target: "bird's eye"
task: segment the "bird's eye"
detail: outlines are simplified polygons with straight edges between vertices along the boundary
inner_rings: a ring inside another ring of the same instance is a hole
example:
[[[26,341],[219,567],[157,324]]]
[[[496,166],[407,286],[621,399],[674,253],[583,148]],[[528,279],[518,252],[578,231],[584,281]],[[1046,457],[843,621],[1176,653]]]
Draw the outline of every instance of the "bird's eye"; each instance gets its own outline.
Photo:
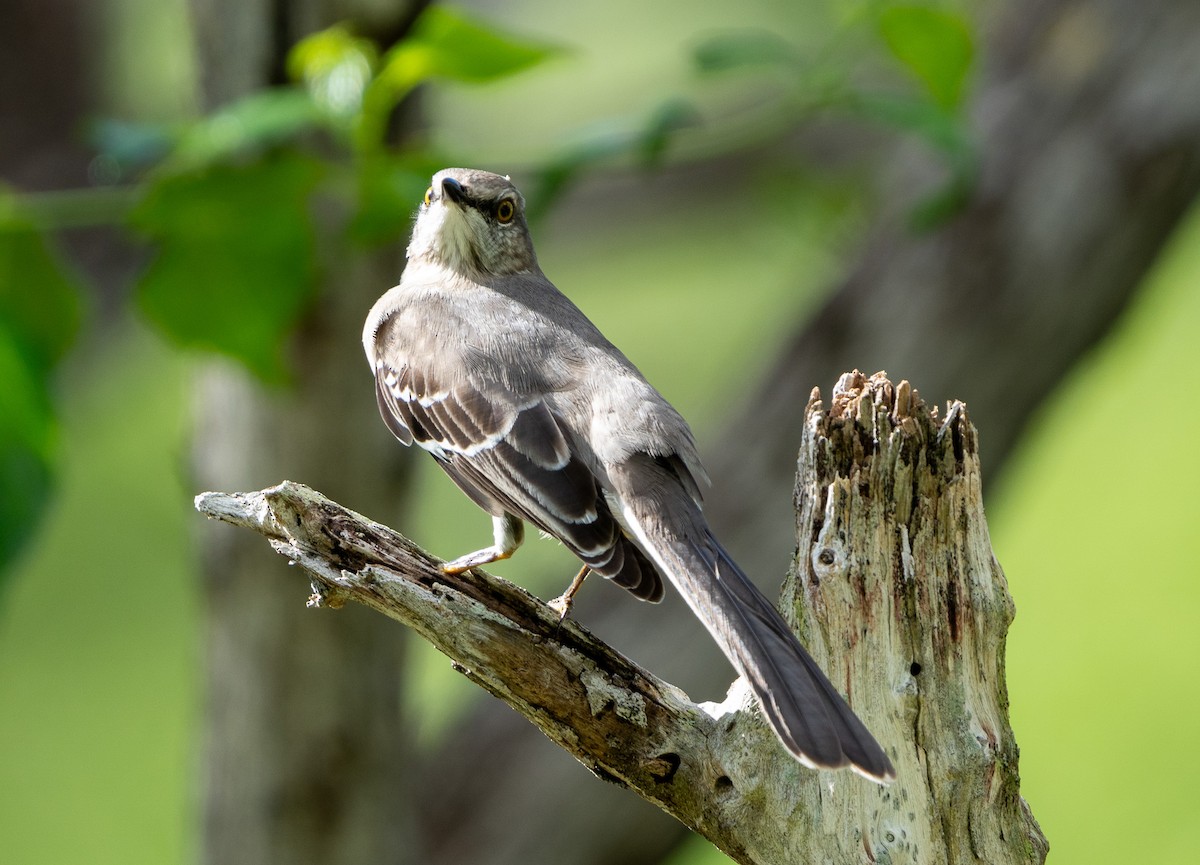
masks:
[[[430,205],[432,201],[433,193],[433,188],[429,187],[425,192],[423,201],[426,206]]]
[[[498,222],[504,224],[508,223],[514,218],[515,212],[515,206],[512,200],[507,198],[500,201],[496,207],[495,216]]]

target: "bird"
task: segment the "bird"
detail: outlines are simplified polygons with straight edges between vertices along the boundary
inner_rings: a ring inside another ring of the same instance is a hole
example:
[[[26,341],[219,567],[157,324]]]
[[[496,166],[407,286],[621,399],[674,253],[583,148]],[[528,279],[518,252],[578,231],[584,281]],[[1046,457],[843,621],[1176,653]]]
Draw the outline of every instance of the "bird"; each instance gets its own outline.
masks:
[[[590,571],[608,579],[647,602],[663,599],[665,575],[750,687],[765,718],[786,749],[803,765],[815,769],[848,769],[883,785],[896,777],[890,759],[770,603],[716,539],[702,511],[702,487],[710,484],[687,421],[540,269],[526,218],[524,198],[508,177],[476,169],[448,168],[436,173],[417,210],[400,283],[379,297],[364,323],[363,346],[374,375],[378,408],[385,424],[402,444],[422,447],[468,497],[493,519],[493,544],[444,564],[445,573],[459,573],[510,557],[522,543],[526,522],[560,541],[583,565],[558,609],[565,616],[572,592]]]

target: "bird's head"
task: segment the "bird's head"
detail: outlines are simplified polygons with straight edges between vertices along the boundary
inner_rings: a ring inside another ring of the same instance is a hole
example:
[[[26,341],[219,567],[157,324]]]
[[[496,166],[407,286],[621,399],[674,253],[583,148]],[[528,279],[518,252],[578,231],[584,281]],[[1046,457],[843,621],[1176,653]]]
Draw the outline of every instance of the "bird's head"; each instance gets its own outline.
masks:
[[[502,275],[534,271],[537,264],[524,213],[525,200],[508,178],[480,170],[449,168],[435,174],[418,212],[407,255],[411,261],[424,260],[434,262],[460,273]]]

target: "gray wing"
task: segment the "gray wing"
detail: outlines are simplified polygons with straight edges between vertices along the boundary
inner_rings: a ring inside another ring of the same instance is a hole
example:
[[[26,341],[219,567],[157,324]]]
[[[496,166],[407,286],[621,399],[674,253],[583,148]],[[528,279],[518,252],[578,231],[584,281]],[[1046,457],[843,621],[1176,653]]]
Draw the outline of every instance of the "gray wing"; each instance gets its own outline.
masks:
[[[377,400],[384,422],[402,443],[418,445],[432,454],[442,468],[475,503],[496,517],[507,511],[559,539],[593,571],[617,583],[642,599],[657,602],[663,597],[663,583],[655,567],[624,533],[608,506],[596,477],[570,448],[553,413],[541,398],[484,392],[462,377],[451,383],[407,362],[397,369],[378,358],[375,371]]]

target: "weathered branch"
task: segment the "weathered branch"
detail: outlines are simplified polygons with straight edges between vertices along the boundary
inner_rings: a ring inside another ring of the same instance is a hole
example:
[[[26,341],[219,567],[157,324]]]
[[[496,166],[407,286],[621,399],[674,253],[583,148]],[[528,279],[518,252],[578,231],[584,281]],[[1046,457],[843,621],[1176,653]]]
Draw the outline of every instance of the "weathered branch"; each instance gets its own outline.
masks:
[[[303,485],[288,482],[254,493],[206,493],[197,497],[196,507],[206,515],[263,533],[278,552],[302,567],[314,578],[310,606],[340,607],[345,600],[354,600],[412,627],[451,659],[458,670],[517,710],[599,776],[631,788],[698,831],[741,862],[737,839],[743,831],[717,795],[729,781],[721,766],[733,758],[715,750],[732,735],[742,736],[774,754],[778,746],[771,734],[742,712],[717,721],[678,690],[628,660],[570,620],[560,624],[557,613],[522,588],[478,570],[459,576],[444,574],[439,562],[398,533],[342,507]]]
[[[637,666],[572,621],[561,623],[549,606],[512,584],[478,571],[459,576],[443,574],[439,562],[394,531],[360,516],[301,485],[288,482],[256,493],[200,495],[196,507],[211,517],[254,529],[313,576],[312,605],[336,607],[351,598],[410,626],[450,657],[461,672],[514,707],[597,775],[637,791],[743,863],[840,861],[1040,863],[1045,857],[1046,843],[1018,792],[1017,748],[1008,721],[1002,646],[1013,609],[1002,573],[991,554],[981,501],[976,433],[958,402],[941,423],[907,384],[855,373],[842,377],[827,412],[815,394],[807,408],[797,490],[799,549],[785,598],[811,650],[890,752],[900,777],[883,789],[853,776],[812,773],[786,757],[738,688],[722,707],[697,707],[678,689]]]

